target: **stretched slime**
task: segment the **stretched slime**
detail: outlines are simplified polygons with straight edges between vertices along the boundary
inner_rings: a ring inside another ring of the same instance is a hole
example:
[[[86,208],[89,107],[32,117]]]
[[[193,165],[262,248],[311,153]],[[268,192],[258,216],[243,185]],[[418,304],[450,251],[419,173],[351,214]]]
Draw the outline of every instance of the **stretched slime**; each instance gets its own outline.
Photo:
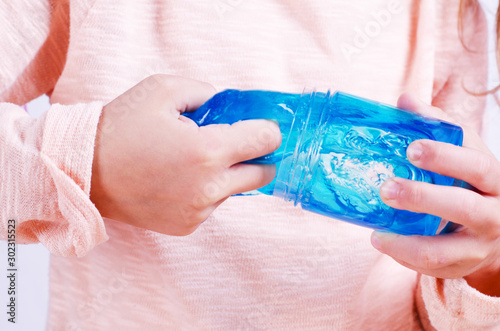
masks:
[[[462,128],[439,120],[428,118],[400,109],[340,92],[292,94],[267,91],[249,91],[227,90],[217,94],[194,112],[184,114],[201,126],[212,124],[231,124],[239,121],[253,119],[267,119],[275,121],[279,124],[283,139],[280,148],[272,153],[246,162],[261,164],[277,163],[277,174],[272,183],[258,190],[258,193],[277,196],[300,205],[303,209],[363,226],[403,234],[435,235],[442,219],[436,216],[394,209],[383,203],[379,195],[379,188],[385,180],[394,176],[441,185],[462,185],[455,179],[417,168],[407,160],[406,149],[413,140],[430,139],[461,146],[463,137]],[[265,139],[257,136],[248,138]]]

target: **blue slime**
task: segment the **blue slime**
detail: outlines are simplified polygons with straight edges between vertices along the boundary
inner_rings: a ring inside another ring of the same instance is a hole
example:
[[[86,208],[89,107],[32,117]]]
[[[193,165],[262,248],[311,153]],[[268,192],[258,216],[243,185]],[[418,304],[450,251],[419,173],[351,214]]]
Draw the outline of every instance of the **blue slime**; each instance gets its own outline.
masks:
[[[428,139],[461,145],[463,136],[461,128],[439,120],[428,118],[400,109],[340,92],[294,94],[266,91],[249,91],[227,90],[217,94],[194,112],[184,114],[201,126],[212,124],[231,124],[239,121],[253,119],[267,119],[275,121],[279,124],[283,139],[280,148],[272,153],[246,162],[261,164],[277,163],[277,174],[272,183],[256,191],[263,194],[277,196],[300,205],[303,209],[363,226],[403,234],[435,235],[442,219],[436,216],[394,209],[383,203],[379,195],[379,188],[385,180],[394,176],[441,185],[461,185],[455,179],[417,168],[407,160],[406,149],[413,140]],[[257,140],[266,137],[249,137]]]

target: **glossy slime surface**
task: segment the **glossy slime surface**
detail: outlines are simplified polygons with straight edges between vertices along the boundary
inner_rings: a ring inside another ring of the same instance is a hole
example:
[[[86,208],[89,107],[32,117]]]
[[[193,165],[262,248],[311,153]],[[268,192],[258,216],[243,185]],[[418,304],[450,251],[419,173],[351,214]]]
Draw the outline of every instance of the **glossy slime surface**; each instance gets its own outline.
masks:
[[[411,142],[418,139],[430,139],[447,142],[457,145],[462,144],[462,129],[448,123],[423,117],[392,107],[339,92],[334,94],[326,93],[293,94],[265,91],[249,91],[227,90],[216,95],[193,113],[185,114],[199,125],[226,123],[231,124],[241,120],[254,119],[269,119],[278,122],[283,136],[282,144],[276,152],[247,162],[256,163],[277,163],[278,173],[274,181],[257,191],[264,194],[279,196],[300,205],[304,209],[360,225],[405,234],[435,235],[441,219],[435,216],[394,209],[384,204],[379,195],[379,188],[385,180],[394,176],[443,185],[454,185],[454,179],[414,167],[406,158],[406,149]]]

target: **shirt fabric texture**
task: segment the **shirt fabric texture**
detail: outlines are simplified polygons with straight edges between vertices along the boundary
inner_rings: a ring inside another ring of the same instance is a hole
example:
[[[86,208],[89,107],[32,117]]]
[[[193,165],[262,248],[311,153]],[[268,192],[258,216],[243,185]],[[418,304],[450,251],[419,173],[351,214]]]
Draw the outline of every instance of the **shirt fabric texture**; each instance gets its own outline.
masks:
[[[500,329],[500,299],[484,295],[467,285],[464,279],[445,280],[419,275],[373,249],[370,243],[371,230],[304,211],[272,196],[230,197],[191,235],[184,237],[166,236],[101,217],[89,198],[94,145],[98,122],[103,106],[151,74],[162,73],[188,77],[211,83],[217,88],[260,89],[299,93],[306,88],[340,90],[393,105],[403,91],[410,91],[480,131],[484,101],[465,92],[484,86],[487,74],[486,23],[482,11],[469,11],[465,18],[462,44],[457,29],[458,1],[444,0],[341,0],[337,1],[303,0],[178,1],[28,0],[0,2],[0,178],[0,238],[7,236],[7,219],[18,221],[17,236],[20,243],[43,243],[51,252],[48,330],[422,330],[477,330]],[[49,94],[52,107],[38,119],[33,119],[19,106],[44,93]]]

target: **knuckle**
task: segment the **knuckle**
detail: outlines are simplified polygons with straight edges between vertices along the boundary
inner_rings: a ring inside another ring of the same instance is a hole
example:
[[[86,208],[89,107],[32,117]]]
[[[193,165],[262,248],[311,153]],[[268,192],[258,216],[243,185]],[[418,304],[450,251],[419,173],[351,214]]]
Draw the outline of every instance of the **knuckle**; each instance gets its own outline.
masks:
[[[214,167],[217,163],[223,150],[223,146],[221,141],[214,137],[207,139],[199,140],[193,148],[192,154],[193,160],[200,168],[210,169]]]
[[[227,185],[227,181],[226,177],[222,174],[216,174],[206,179],[197,190],[195,195],[192,201],[192,206],[197,213],[203,212],[206,209],[221,199],[225,197],[225,190]]]
[[[211,164],[213,161],[213,150],[207,146],[204,148],[200,146],[195,150],[194,156],[195,162],[200,166],[206,168],[210,168]]]
[[[207,197],[203,192],[201,189],[193,198],[193,199],[191,203],[191,218],[198,218],[198,216],[209,204],[208,198]]]
[[[179,204],[178,206],[179,216],[183,223],[187,220],[193,218],[196,213],[196,208],[189,204]]]
[[[481,204],[482,205],[477,207],[477,212],[481,212],[481,215],[474,214],[475,223],[483,229],[487,229],[487,231],[483,231],[483,238],[487,238],[491,240],[500,240],[500,220],[498,216],[498,211],[500,211],[500,200],[489,198],[491,197],[482,197],[477,199]]]
[[[202,193],[205,201],[209,204],[218,200],[218,199],[222,194],[222,188],[218,181],[216,179],[212,179],[209,181],[203,186]]]
[[[230,128],[230,124],[218,124],[200,128],[202,135],[199,140],[199,144],[200,148],[204,150],[204,154],[212,159],[219,158],[224,151],[226,149],[230,146],[227,140],[228,134],[228,128]]]
[[[410,200],[414,205],[419,206],[423,200],[423,193],[421,189],[416,185],[410,185],[411,188],[410,193],[411,191]]]
[[[480,209],[480,205],[479,207],[478,199],[473,195],[467,194],[465,194],[469,192],[464,192],[459,196],[458,200],[459,204],[457,205],[461,206],[461,218],[466,221],[472,220],[476,218]]]
[[[256,154],[258,154],[259,148],[260,150],[259,145],[261,144],[256,137],[252,135],[248,135],[247,137],[239,142],[236,147],[236,153],[243,158],[247,159]]]
[[[475,170],[472,174],[472,182],[477,183],[484,186],[485,184],[488,185],[491,181],[490,174],[495,170],[498,165],[496,164],[496,160],[490,157],[479,157],[470,164],[473,164]]]

